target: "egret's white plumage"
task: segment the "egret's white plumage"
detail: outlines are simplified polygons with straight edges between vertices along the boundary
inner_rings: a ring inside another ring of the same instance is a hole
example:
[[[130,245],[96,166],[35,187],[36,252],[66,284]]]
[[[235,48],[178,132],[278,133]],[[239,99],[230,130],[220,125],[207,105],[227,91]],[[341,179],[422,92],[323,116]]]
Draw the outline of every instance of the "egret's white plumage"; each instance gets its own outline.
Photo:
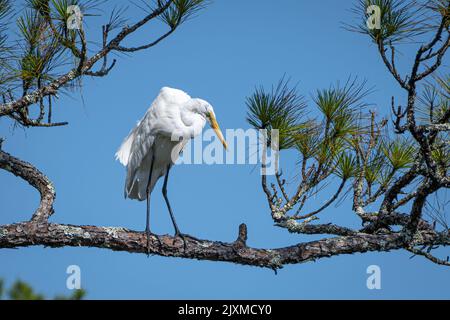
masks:
[[[125,185],[125,196],[132,199],[145,200],[148,193],[152,191],[158,179],[166,173],[168,169],[176,160],[179,152],[187,142],[187,138],[191,138],[201,133],[206,123],[209,122],[226,148],[225,142],[216,121],[213,109],[209,103],[201,99],[193,99],[184,91],[167,87],[163,87],[143,118],[129,134],[125,139],[116,154],[116,159],[128,168]],[[154,159],[150,184],[148,184],[149,175],[152,163],[152,159]],[[185,137],[181,141],[176,138]]]

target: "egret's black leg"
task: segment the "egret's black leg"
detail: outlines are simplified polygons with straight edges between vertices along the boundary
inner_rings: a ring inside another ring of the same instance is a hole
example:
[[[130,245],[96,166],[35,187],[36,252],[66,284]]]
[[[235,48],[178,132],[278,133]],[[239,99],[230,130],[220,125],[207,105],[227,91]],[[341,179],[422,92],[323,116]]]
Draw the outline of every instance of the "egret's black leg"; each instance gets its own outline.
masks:
[[[178,227],[171,207],[167,194],[167,185],[168,181],[169,173],[171,167],[170,164],[167,168],[166,174],[164,180],[162,191],[170,216],[175,230],[175,236],[177,237],[181,237],[184,243],[184,249],[186,249],[186,246],[185,235],[181,233]]]
[[[154,159],[154,155],[153,153],[151,163],[149,176],[147,185],[146,190],[146,194],[147,198],[146,200],[147,204],[146,219],[146,227],[145,231],[147,236],[147,255],[151,254],[150,253],[150,250],[149,241],[151,233],[150,228],[150,187],[153,170]]]
[[[162,190],[163,196],[165,200],[168,210],[170,214],[171,219],[175,230],[175,234],[177,235],[181,233],[180,232],[174,217],[169,200],[167,194],[167,186],[170,168],[170,166],[168,166],[165,176]]]

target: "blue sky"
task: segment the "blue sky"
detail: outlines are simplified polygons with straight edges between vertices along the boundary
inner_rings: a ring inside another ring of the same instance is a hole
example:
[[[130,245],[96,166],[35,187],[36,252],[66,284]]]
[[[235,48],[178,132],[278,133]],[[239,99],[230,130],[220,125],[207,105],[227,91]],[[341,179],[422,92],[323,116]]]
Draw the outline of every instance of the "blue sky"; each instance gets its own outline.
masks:
[[[286,73],[297,85],[315,110],[310,96],[318,89],[325,88],[339,80],[344,81],[351,75],[367,80],[376,89],[367,99],[382,116],[389,113],[390,99],[393,94],[400,100],[406,97],[385,69],[373,45],[366,37],[343,30],[342,22],[350,22],[354,16],[349,12],[355,1],[253,0],[216,0],[196,18],[186,23],[171,37],[153,49],[128,56],[120,56],[116,67],[107,78],[85,79],[82,92],[62,97],[54,111],[54,121],[70,121],[70,126],[51,129],[14,129],[9,121],[0,120],[0,136],[5,137],[4,150],[32,163],[49,176],[57,189],[56,213],[50,220],[61,223],[121,226],[142,231],[145,226],[145,203],[123,199],[124,168],[112,158],[117,148],[130,129],[142,116],[162,86],[176,87],[207,100],[213,105],[222,128],[247,128],[245,99],[257,85],[270,86]],[[70,293],[66,288],[66,267],[79,264],[82,274],[82,285],[88,292],[88,298],[260,298],[287,299],[310,298],[450,298],[448,286],[450,275],[449,270],[404,252],[374,253],[340,256],[308,263],[287,266],[276,275],[272,271],[223,263],[188,260],[131,254],[91,248],[72,248],[50,249],[35,247],[16,250],[0,250],[0,276],[9,284],[19,278],[29,282],[39,291],[51,296],[57,293]],[[274,227],[259,182],[259,172],[250,165],[187,165],[175,167],[172,172],[169,188],[171,202],[181,230],[200,238],[232,241],[236,237],[238,225],[244,221],[249,227],[249,246],[270,248],[289,245],[316,238],[289,234],[285,230]],[[24,182],[0,170],[0,223],[10,223],[28,219],[38,204],[38,194]],[[172,226],[158,184],[152,198],[152,223],[155,233],[172,233]],[[358,223],[347,200],[342,205],[326,211],[323,221],[331,219],[354,227]],[[366,268],[373,264],[381,266],[382,290],[366,289]],[[158,23],[153,23],[131,38],[128,44],[144,43],[163,30]],[[99,26],[107,17],[91,17],[88,32],[100,38]],[[131,5],[127,13],[132,22],[142,16],[142,12]],[[280,160],[289,167],[296,161],[292,153],[283,153]],[[398,57],[409,60],[413,47],[404,47]],[[409,65],[399,62],[400,69]]]

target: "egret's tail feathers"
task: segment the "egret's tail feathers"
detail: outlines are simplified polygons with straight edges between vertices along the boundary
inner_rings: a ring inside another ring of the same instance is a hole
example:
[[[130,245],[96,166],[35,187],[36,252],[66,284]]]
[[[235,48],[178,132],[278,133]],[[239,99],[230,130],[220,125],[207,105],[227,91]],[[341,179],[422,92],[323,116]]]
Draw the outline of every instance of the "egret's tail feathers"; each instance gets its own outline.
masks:
[[[149,185],[148,182],[150,172],[151,160],[152,154],[150,151],[145,158],[141,166],[134,170],[128,166],[127,170],[127,174],[124,191],[125,198],[136,199],[143,202],[147,197],[147,187],[149,187],[149,192],[152,191],[159,177],[161,177],[163,173],[159,168],[153,168],[152,179]]]
[[[147,197],[148,175],[148,171],[138,170],[132,180],[128,184],[128,180],[125,186],[124,193],[125,198],[135,199],[140,201],[144,201]],[[151,183],[149,187],[150,188],[149,192],[151,193],[157,180],[158,179],[154,176]]]
[[[139,193],[142,188],[142,184],[147,181],[146,180],[141,169],[133,170],[128,167],[127,170],[127,174],[124,189],[124,196],[125,198],[136,199],[141,201],[146,199],[145,195]]]
[[[119,160],[120,163],[125,166],[127,165],[130,157],[132,144],[133,143],[134,135],[132,131],[123,142],[119,149],[118,150],[115,155],[116,160]]]
[[[133,179],[130,184],[127,182],[124,189],[124,194],[125,198],[136,199],[141,201],[146,199],[146,197],[141,197],[139,192],[140,188],[139,189],[140,184],[138,179],[134,178]]]
[[[132,147],[134,139],[135,139],[136,127],[129,134],[124,140],[121,145],[117,151],[115,155],[116,160],[120,160],[119,161],[122,165],[127,166],[130,158],[131,152]]]

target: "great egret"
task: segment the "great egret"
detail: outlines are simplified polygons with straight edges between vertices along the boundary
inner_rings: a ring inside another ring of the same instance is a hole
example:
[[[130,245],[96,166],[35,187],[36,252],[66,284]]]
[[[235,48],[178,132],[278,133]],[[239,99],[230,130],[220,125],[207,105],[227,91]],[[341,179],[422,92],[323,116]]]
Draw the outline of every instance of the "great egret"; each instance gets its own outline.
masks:
[[[175,231],[175,237],[181,237],[185,244],[184,235],[180,231],[176,223],[170,203],[167,196],[167,185],[170,169],[177,159],[180,152],[189,139],[199,135],[208,121],[226,150],[227,145],[217,122],[212,106],[205,100],[192,98],[184,91],[167,87],[163,87],[147,112],[125,139],[116,154],[116,159],[127,168],[127,172],[124,191],[125,197],[141,201],[147,200],[146,232],[147,236],[147,245],[149,249],[150,227],[150,195],[156,183],[160,177],[165,176],[162,191]]]

